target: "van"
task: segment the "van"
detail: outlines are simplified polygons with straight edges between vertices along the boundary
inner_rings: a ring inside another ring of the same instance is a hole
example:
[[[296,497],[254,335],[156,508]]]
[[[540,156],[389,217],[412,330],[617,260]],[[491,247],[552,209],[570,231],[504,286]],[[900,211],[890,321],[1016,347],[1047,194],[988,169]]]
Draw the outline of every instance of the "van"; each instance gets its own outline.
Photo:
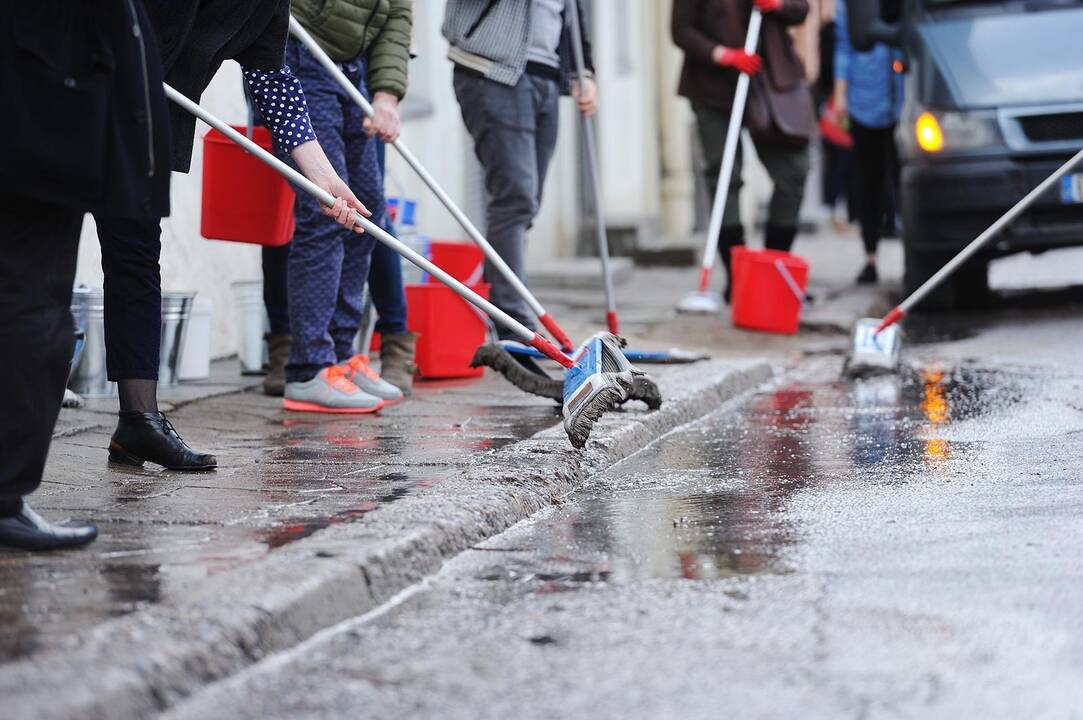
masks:
[[[848,0],[861,18],[873,20],[851,30],[856,48],[874,39],[895,40],[905,49],[906,99],[897,137],[900,154],[906,293],[916,289],[948,260],[1083,147],[1083,0],[896,0],[888,10],[876,0]],[[929,302],[942,308],[980,304],[988,293],[988,262],[997,256],[1083,245],[1083,166],[1074,169],[958,271]]]

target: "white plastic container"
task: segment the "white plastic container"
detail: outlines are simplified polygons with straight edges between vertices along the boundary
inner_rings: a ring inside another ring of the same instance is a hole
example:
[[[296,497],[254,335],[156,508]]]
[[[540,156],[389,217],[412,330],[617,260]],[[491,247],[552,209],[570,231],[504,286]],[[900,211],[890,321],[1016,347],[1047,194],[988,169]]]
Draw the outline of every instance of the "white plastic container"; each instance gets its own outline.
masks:
[[[208,379],[210,375],[210,347],[213,316],[213,304],[209,298],[197,296],[194,300],[183,347],[178,375],[179,380],[183,381]]]

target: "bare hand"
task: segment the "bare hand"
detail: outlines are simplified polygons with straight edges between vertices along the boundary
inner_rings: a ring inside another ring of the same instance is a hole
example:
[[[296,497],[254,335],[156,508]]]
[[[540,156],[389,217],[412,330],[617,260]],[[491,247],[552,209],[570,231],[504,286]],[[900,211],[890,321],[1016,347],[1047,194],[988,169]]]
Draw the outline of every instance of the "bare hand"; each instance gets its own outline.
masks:
[[[579,81],[573,81],[571,93],[576,102],[581,113],[587,117],[591,117],[597,112],[598,106],[598,96],[597,87],[592,78],[586,78],[582,83],[583,90],[580,94],[580,85]]]
[[[375,115],[371,118],[365,118],[363,125],[366,132],[369,136],[377,136],[386,143],[394,142],[398,138],[401,128],[398,106],[399,101],[397,97],[387,92],[379,91],[374,94],[372,105]]]
[[[317,141],[313,140],[299,145],[289,153],[302,173],[315,184],[335,197],[335,203],[330,207],[324,206],[321,211],[346,228],[362,234],[364,229],[357,221],[356,211],[369,218],[372,214],[356,197],[350,188],[337,174]]]

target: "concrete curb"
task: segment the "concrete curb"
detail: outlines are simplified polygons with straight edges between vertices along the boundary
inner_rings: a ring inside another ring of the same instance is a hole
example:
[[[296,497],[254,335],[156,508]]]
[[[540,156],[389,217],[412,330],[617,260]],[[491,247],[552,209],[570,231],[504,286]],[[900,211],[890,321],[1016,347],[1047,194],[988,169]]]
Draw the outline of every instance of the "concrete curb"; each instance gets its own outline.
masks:
[[[0,691],[8,717],[83,719],[144,717],[161,711],[209,684],[226,678],[267,656],[291,647],[324,628],[377,607],[398,592],[438,570],[445,560],[565,497],[591,475],[600,472],[673,429],[719,408],[725,401],[768,380],[773,373],[765,362],[740,366],[715,361],[670,369],[659,379],[667,404],[650,414],[634,408],[607,415],[598,424],[585,451],[571,451],[561,428],[553,428],[487,456],[482,461],[418,494],[374,511],[360,523],[335,525],[233,571],[207,579],[184,604],[158,606],[110,621],[73,638],[70,649],[43,654],[0,668]]]

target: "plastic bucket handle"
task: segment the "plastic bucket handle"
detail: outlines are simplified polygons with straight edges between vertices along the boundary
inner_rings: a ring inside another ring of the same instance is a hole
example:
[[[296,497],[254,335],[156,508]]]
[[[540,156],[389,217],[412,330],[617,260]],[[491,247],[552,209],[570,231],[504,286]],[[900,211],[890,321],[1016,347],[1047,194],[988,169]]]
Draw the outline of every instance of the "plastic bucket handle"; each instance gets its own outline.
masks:
[[[776,258],[773,263],[775,268],[779,273],[790,290],[798,301],[802,308],[807,307],[807,302],[805,294],[800,288],[790,272],[781,259]]]

